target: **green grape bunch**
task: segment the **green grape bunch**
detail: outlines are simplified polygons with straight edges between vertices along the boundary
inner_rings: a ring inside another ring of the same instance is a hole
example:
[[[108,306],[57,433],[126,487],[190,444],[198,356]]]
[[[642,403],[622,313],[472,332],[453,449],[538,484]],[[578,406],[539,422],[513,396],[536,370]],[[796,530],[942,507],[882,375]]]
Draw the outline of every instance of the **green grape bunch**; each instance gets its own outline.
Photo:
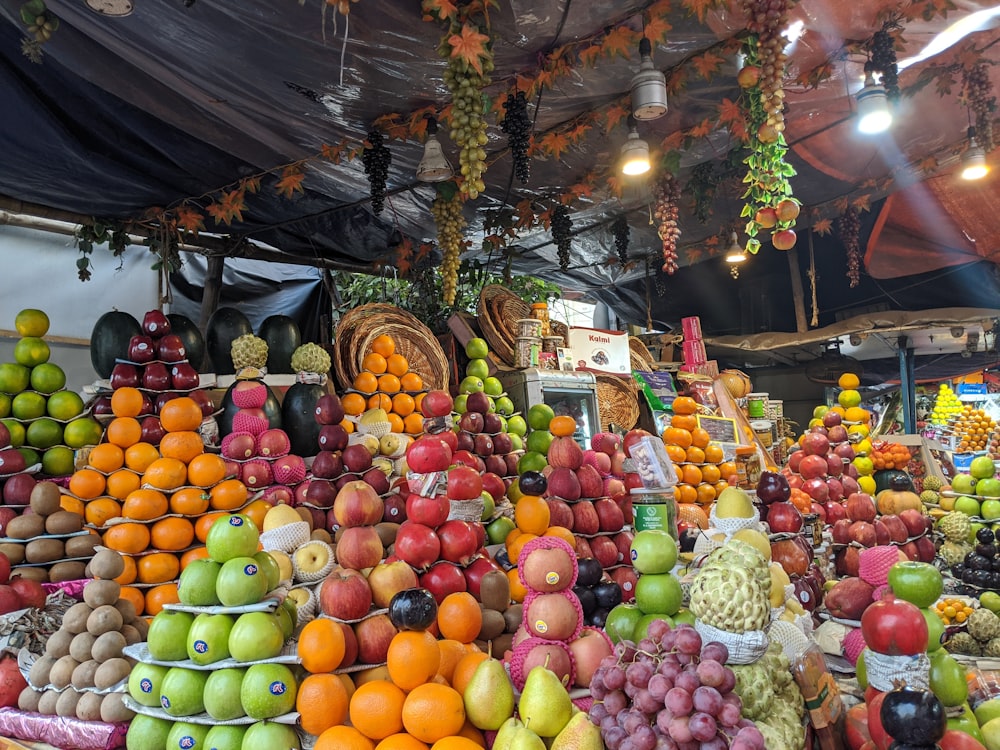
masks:
[[[435,222],[437,234],[437,242],[443,257],[440,269],[442,278],[444,302],[449,305],[454,304],[457,293],[457,285],[460,254],[464,245],[464,231],[467,224],[462,212],[462,202],[460,193],[456,192],[450,197],[441,194],[432,202],[431,212]]]

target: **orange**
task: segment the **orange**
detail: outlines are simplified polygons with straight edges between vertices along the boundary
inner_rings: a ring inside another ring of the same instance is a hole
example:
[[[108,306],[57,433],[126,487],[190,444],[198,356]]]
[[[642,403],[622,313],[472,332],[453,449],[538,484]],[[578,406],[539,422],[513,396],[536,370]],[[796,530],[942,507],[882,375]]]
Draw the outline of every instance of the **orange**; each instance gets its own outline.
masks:
[[[709,444],[711,437],[707,431],[700,427],[696,427],[692,432],[692,444],[700,449],[704,449]]]
[[[392,399],[392,411],[401,417],[405,417],[413,413],[415,409],[415,402],[413,397],[406,393],[397,393]]]
[[[89,466],[101,472],[108,474],[121,468],[124,464],[124,452],[122,448],[112,443],[103,443],[93,447],[90,452],[87,459]]]
[[[397,377],[401,377],[409,371],[409,365],[408,361],[403,355],[394,353],[387,358],[387,372]]]
[[[202,546],[191,549],[181,555],[180,560],[180,566],[182,571],[186,568],[189,563],[197,559],[204,559],[208,557],[207,547]]]
[[[405,423],[403,418],[398,413],[390,412],[387,416],[391,431],[394,433],[403,433],[405,428]]]
[[[557,537],[568,543],[572,549],[576,550],[576,538],[570,530],[562,526],[552,526],[541,536],[552,537]]]
[[[101,497],[92,500],[85,505],[84,518],[87,523],[97,527],[103,527],[109,519],[121,516],[121,507],[117,501],[111,498],[105,497]]]
[[[682,415],[676,414],[671,417],[671,426],[680,429],[682,429],[689,432],[697,428],[697,419],[692,415]]]
[[[387,667],[391,681],[402,690],[409,691],[430,680],[440,669],[441,655],[436,638],[426,631],[400,631],[391,639],[387,655]]]
[[[132,387],[122,387],[115,390],[111,397],[111,405],[112,413],[117,417],[138,417],[142,410],[143,404],[143,393],[136,388]]]
[[[480,750],[485,746],[482,742],[478,742],[466,736],[457,736],[445,737],[434,743],[431,750]],[[481,738],[482,735],[473,727],[471,729],[476,731]],[[468,731],[467,727],[462,731]]]
[[[722,448],[717,444],[711,443],[705,446],[704,445],[705,460],[711,463],[718,464],[722,462],[724,458],[724,454]]]
[[[682,466],[683,482],[692,485],[696,485],[702,481],[702,473],[699,467],[689,464]]]
[[[691,433],[686,430],[672,426],[665,429],[662,435],[662,439],[668,447],[675,446],[685,449],[691,445],[692,439]]]
[[[70,479],[68,488],[71,493],[79,498],[86,500],[94,499],[104,493],[106,486],[106,480],[103,474],[94,469],[84,468],[74,472]]]
[[[206,541],[208,531],[213,523],[219,518],[226,514],[222,512],[215,512],[202,515],[195,523],[195,531],[196,539],[203,543]]]
[[[434,683],[427,683],[416,688],[407,695],[402,710],[402,722],[407,732],[423,742],[433,743],[445,737],[456,735],[465,724],[465,713],[462,694],[451,687]]]
[[[195,486],[205,488],[211,487],[224,479],[226,475],[226,462],[220,455],[202,452],[191,459],[187,468],[188,481]]]
[[[207,511],[209,507],[209,495],[205,490],[195,487],[186,487],[173,492],[169,499],[169,511],[173,513],[190,516],[199,515]]]
[[[437,675],[444,678],[446,682],[451,683],[455,668],[460,659],[468,653],[466,649],[466,644],[456,640],[444,638],[436,641],[440,656],[440,663],[437,671]]]
[[[371,351],[377,353],[386,358],[394,354],[396,348],[394,339],[389,334],[380,334],[371,342]]]
[[[677,463],[686,461],[686,450],[678,445],[669,444],[665,446],[668,457],[674,462]]]
[[[259,499],[250,503],[247,507],[243,508],[240,512],[250,518],[259,529],[263,529],[263,520],[268,510],[273,506],[265,500]]]
[[[401,386],[404,390],[412,392],[420,391],[424,388],[424,384],[420,375],[411,371],[400,377]]]
[[[527,533],[538,535],[543,535],[550,525],[550,512],[546,501],[540,496],[527,495],[519,499],[515,507],[514,521],[518,528]]]
[[[158,552],[139,557],[137,562],[138,582],[146,584],[157,583],[164,583],[176,579],[180,572],[180,563],[176,556],[168,552]]]
[[[703,483],[696,486],[697,498],[696,502],[702,505],[706,505],[712,503],[716,497],[716,488],[711,484],[707,483]]]
[[[577,426],[576,420],[569,416],[556,416],[549,422],[549,430],[555,437],[571,437],[576,430]]]
[[[147,615],[154,615],[158,613],[162,610],[164,604],[175,604],[179,602],[176,583],[165,583],[148,590],[146,594],[145,611]]]
[[[154,461],[144,472],[143,483],[164,491],[170,491],[178,488],[186,483],[187,479],[186,465],[177,458],[163,457]]]
[[[366,407],[366,399],[359,393],[347,393],[342,398],[341,403],[346,414],[352,416],[357,416],[363,413]]]
[[[406,694],[396,685],[386,680],[375,680],[360,686],[351,697],[349,705],[349,714],[351,723],[357,730],[370,739],[379,740],[399,732],[403,729],[402,715]]]
[[[507,572],[511,594],[512,601],[519,603],[523,602],[527,594],[526,588],[521,582],[519,577],[517,568],[515,567]]]
[[[483,652],[475,651],[467,654],[461,658],[455,666],[452,677],[451,684],[453,688],[463,694],[471,678],[479,664],[488,659],[489,655]]]
[[[238,479],[230,479],[222,481],[210,489],[210,505],[215,510],[225,511],[236,510],[246,503],[248,496],[248,491],[245,485]]]
[[[60,499],[60,509],[75,513],[78,515],[83,516],[85,512],[84,507],[84,502],[77,498],[67,495],[62,495]]]
[[[108,476],[106,482],[106,493],[117,500],[124,500],[129,493],[137,489],[141,486],[141,479],[138,473],[125,469],[119,469]]]
[[[382,393],[375,393],[369,397],[366,403],[368,409],[380,408],[389,411],[392,407],[392,400],[389,395]]]
[[[142,436],[142,430],[139,421],[133,417],[117,417],[108,424],[105,434],[106,440],[122,448],[127,448],[139,442]]]
[[[378,378],[378,386],[380,390],[388,394],[394,394],[398,392],[401,387],[399,379],[396,375],[387,373]]]
[[[104,532],[102,539],[104,545],[119,552],[130,554],[136,554],[148,549],[150,538],[150,531],[144,524],[132,522],[128,522],[112,526]]]
[[[429,746],[425,743],[421,742],[407,733],[403,732],[388,736],[384,739],[376,746],[375,750],[429,750]]]
[[[312,673],[320,673],[331,672],[338,668],[344,657],[346,647],[344,633],[339,624],[330,619],[318,618],[310,621],[302,628],[297,645],[297,653],[305,669]]]
[[[168,517],[154,523],[150,531],[151,543],[154,548],[162,550],[175,551],[183,550],[190,546],[194,540],[194,525],[188,518]]]
[[[363,371],[354,378],[353,387],[355,390],[365,394],[371,394],[377,389],[378,377],[373,372]]]
[[[707,464],[701,467],[703,481],[708,482],[713,484],[717,482],[721,479],[721,473],[717,465]]]
[[[737,473],[737,469],[735,463],[728,461],[718,464],[722,479],[727,479],[731,476],[735,476]]]
[[[540,535],[524,532],[516,537],[514,540],[507,545],[508,556],[510,560],[517,560],[524,545],[533,539],[537,538]]]
[[[420,435],[423,431],[423,416],[418,412],[414,412],[404,418],[404,433],[412,435]]]
[[[700,448],[693,445],[686,451],[687,460],[694,463],[704,463],[704,451]]]
[[[690,484],[678,484],[675,488],[675,494],[676,498],[679,503],[693,503],[697,502],[697,492],[694,486]]]
[[[437,616],[438,627],[443,637],[457,640],[463,643],[471,643],[477,637],[482,626],[482,611],[478,602],[473,595],[467,592],[454,592],[446,596],[439,605]]]
[[[364,357],[362,363],[362,368],[369,374],[379,375],[385,373],[387,369],[387,362],[385,357],[380,354],[373,352]],[[364,390],[357,385],[357,379],[355,379],[355,388],[359,390]]]
[[[362,734],[355,728],[343,725],[335,725],[326,730],[318,737],[312,750],[376,750],[373,742]]]
[[[672,410],[674,414],[690,415],[696,413],[697,409],[697,403],[693,398],[686,396],[677,396],[672,403]]]
[[[680,465],[675,464],[674,469],[677,481],[682,483],[683,479],[683,471]],[[685,460],[686,458],[686,451],[685,453]]]
[[[160,442],[159,449],[162,457],[175,458],[186,464],[196,457],[204,452],[204,444],[199,433],[194,431],[178,431],[167,433]]]
[[[169,503],[166,496],[158,490],[141,488],[130,493],[126,498],[122,507],[122,515],[126,518],[139,521],[146,521],[163,516],[168,512]]]
[[[300,715],[300,722],[304,730],[309,734],[318,735],[332,726],[343,724],[348,716],[349,697],[343,682],[337,675],[326,673],[324,674],[311,674],[304,679],[298,687],[296,698],[296,709]]]
[[[201,426],[203,419],[203,413],[198,403],[189,397],[180,397],[167,401],[160,409],[159,416],[162,426],[167,432],[184,431],[196,431]]]
[[[716,498],[720,495],[723,490],[730,486],[728,482],[724,480],[721,480],[714,485],[716,490]]]
[[[135,472],[143,473],[160,455],[156,447],[149,443],[145,442],[138,442],[125,449],[125,466]]]
[[[142,615],[145,608],[145,597],[141,590],[131,586],[122,586],[119,594],[119,598],[129,601],[133,604],[137,615]]]
[[[137,577],[137,566],[133,557],[129,555],[122,555],[122,559],[125,567],[122,573],[117,578],[113,579],[121,585],[126,586],[136,581]]]

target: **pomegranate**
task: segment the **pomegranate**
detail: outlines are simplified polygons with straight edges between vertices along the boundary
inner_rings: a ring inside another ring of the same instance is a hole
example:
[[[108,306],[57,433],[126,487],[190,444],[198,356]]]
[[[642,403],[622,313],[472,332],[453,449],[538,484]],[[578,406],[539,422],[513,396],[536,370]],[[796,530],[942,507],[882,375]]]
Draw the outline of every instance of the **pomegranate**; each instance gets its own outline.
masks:
[[[772,243],[775,249],[784,251],[789,250],[795,245],[797,237],[793,229],[784,229],[772,234]]]

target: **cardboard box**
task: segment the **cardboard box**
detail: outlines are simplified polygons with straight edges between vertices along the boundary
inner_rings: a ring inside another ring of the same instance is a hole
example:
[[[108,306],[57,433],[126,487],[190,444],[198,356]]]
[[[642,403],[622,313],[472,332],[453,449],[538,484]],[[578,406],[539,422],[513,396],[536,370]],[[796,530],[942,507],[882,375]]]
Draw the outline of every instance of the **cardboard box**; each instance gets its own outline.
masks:
[[[706,350],[703,341],[699,339],[695,340],[690,340],[686,339],[683,343],[683,357],[685,365],[699,365],[704,364],[707,360]]]
[[[685,341],[690,340],[699,340],[703,338],[701,326],[700,322],[700,318],[696,316],[686,317],[681,319],[681,324],[683,336]]]
[[[576,370],[582,370],[628,376],[631,372],[631,363],[628,336],[625,332],[589,328],[575,327],[569,329],[568,343],[573,355]]]
[[[945,482],[949,481],[938,462],[930,452],[934,450],[944,452],[944,446],[937,442],[919,435],[897,435],[885,435],[883,439],[911,448],[916,446],[920,446],[920,457],[926,468],[926,476],[933,475]]]

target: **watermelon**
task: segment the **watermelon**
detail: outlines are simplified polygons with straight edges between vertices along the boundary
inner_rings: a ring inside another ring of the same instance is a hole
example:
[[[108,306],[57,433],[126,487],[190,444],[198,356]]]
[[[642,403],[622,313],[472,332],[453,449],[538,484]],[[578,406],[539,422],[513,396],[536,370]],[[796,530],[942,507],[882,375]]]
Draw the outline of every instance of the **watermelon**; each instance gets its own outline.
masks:
[[[112,310],[99,317],[92,330],[90,342],[90,351],[92,366],[100,378],[110,378],[116,359],[126,357],[131,336],[142,334],[142,329],[138,320],[126,311]]]
[[[294,373],[291,364],[291,355],[301,344],[301,335],[295,320],[288,316],[282,315],[273,315],[266,318],[261,324],[256,335],[263,339],[268,345],[267,369],[268,373]]]
[[[231,350],[232,341],[244,334],[253,334],[253,329],[251,323],[244,313],[234,308],[228,307],[220,307],[213,314],[208,322],[206,330],[206,348],[213,370],[217,374],[234,374],[234,367],[232,363]]]
[[[304,457],[316,455],[319,449],[318,442],[321,425],[315,420],[315,408],[318,401],[327,391],[324,387],[318,384],[296,383],[289,388],[284,397],[281,410],[282,425],[291,440],[291,452]]]
[[[171,325],[171,332],[179,336],[184,344],[187,359],[190,365],[199,371],[205,363],[206,346],[204,337],[201,331],[193,321],[184,315],[172,313],[167,315]]]
[[[233,402],[232,391],[236,384],[235,381],[225,393],[220,404],[222,411],[216,418],[221,436],[224,437],[232,432],[232,425],[234,416],[239,409]],[[270,428],[283,428],[282,408],[274,392],[267,385],[268,394],[263,409],[268,420]],[[312,451],[315,453],[316,447]]]

